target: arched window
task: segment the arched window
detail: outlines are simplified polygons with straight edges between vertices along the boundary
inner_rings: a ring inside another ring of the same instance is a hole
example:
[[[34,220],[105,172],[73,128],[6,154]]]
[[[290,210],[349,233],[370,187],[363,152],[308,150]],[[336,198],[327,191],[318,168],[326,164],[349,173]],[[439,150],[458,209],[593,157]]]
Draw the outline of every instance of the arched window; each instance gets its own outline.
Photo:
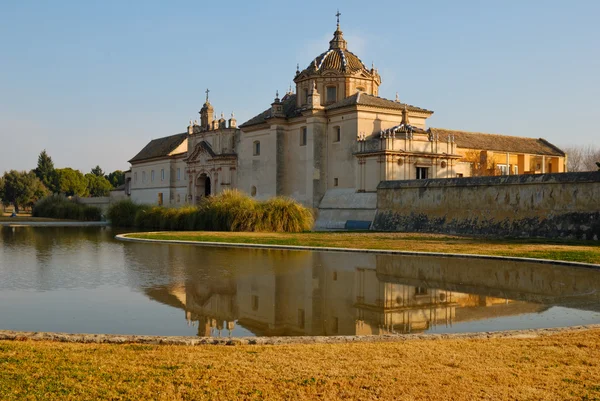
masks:
[[[259,156],[260,154],[260,141],[254,141],[253,146],[253,155],[255,156]]]

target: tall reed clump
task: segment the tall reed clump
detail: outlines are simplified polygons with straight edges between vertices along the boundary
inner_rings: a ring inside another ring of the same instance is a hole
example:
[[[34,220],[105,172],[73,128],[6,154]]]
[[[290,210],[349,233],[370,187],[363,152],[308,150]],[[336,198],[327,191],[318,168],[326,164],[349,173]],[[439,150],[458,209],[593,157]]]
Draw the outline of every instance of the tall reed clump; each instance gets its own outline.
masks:
[[[188,231],[196,230],[215,231],[251,231],[278,232],[297,232],[308,231],[312,228],[314,221],[311,211],[300,204],[289,198],[277,197],[264,202],[260,202],[237,190],[227,190],[216,196],[206,198],[197,206],[186,206],[178,208],[173,208],[158,206],[138,205],[128,200],[116,203],[109,208],[108,216],[114,226],[131,226],[143,229],[150,229]]]
[[[107,214],[108,219],[110,220],[112,225],[122,227],[135,227],[135,221],[137,213],[150,207],[146,205],[137,204],[128,199],[126,199],[115,203],[109,206]]]
[[[200,204],[200,221],[196,228],[205,230],[216,231],[256,231],[256,226],[260,223],[262,216],[261,210],[257,201],[237,190],[227,190],[216,196],[207,198]]]
[[[275,197],[259,204],[262,219],[257,224],[256,231],[289,232],[297,232],[310,231],[314,223],[314,219],[311,211],[294,200],[286,197]]]
[[[63,195],[59,194],[54,194],[41,199],[34,205],[32,213],[33,217],[40,217],[86,221],[100,221],[102,217],[101,211],[98,207],[86,205],[74,200],[69,199]]]

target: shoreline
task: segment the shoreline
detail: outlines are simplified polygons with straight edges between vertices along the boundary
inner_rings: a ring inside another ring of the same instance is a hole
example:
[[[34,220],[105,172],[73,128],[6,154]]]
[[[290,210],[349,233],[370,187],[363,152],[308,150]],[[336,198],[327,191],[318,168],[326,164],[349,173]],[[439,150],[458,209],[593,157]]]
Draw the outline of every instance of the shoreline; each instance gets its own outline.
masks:
[[[600,269],[600,264],[548,259],[508,256],[457,253],[428,252],[378,249],[343,248],[339,247],[304,246],[296,245],[261,244],[253,243],[219,242],[203,241],[152,239],[128,237],[139,233],[116,234],[115,239],[126,242],[169,244],[239,248],[289,250],[304,251],[339,252],[362,253],[415,256],[427,256],[457,258],[468,258],[511,261],[522,262],[531,262],[594,269]],[[142,234],[160,234],[164,232],[145,232]]]
[[[105,227],[111,225],[107,222],[103,222],[91,221],[88,222],[84,221],[79,222],[77,221],[55,221],[57,222],[49,221],[20,221],[16,220],[14,221],[0,221],[0,226],[17,227],[31,226],[32,227]]]
[[[350,336],[298,336],[276,337],[204,337],[103,334],[66,333],[46,332],[29,332],[5,330],[0,330],[0,341],[44,341],[83,344],[135,344],[181,346],[221,345],[219,346],[255,345],[259,346],[274,345],[340,344],[355,343],[394,343],[421,340],[431,341],[446,340],[504,339],[529,339],[549,336],[566,333],[580,332],[592,330],[600,330],[600,324],[583,325],[549,328],[460,333],[447,333],[443,334],[427,333],[386,335]]]

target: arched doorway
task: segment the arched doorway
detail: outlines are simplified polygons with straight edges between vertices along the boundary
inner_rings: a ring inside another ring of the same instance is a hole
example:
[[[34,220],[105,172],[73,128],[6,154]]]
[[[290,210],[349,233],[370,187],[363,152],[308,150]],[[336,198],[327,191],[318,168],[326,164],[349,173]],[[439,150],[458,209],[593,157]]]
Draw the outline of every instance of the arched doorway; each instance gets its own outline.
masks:
[[[197,177],[196,188],[196,201],[199,203],[202,197],[207,197],[211,195],[211,181],[209,176],[205,173],[204,173]]]

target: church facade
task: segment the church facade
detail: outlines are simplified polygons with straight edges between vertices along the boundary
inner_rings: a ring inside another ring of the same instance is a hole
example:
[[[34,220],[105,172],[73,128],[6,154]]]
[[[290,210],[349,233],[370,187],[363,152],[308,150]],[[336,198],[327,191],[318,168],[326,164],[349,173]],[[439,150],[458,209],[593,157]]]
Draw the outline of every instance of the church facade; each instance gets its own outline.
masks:
[[[205,196],[219,193],[225,189],[236,188],[260,199],[281,195],[291,197],[312,208],[318,208],[327,194],[373,194],[381,180],[396,180],[462,177],[481,174],[511,174],[565,172],[566,156],[559,148],[542,139],[475,133],[427,127],[427,120],[434,111],[378,96],[382,80],[376,68],[367,68],[357,56],[351,52],[340,28],[339,23],[327,50],[312,60],[304,70],[298,68],[294,77],[295,91],[291,90],[281,97],[277,94],[270,107],[238,127],[234,117],[217,119],[207,93],[206,101],[200,112],[200,121],[190,122],[186,132],[152,141],[131,160],[131,196],[134,201],[172,205],[195,204]],[[153,185],[147,180],[166,168],[169,177]]]

